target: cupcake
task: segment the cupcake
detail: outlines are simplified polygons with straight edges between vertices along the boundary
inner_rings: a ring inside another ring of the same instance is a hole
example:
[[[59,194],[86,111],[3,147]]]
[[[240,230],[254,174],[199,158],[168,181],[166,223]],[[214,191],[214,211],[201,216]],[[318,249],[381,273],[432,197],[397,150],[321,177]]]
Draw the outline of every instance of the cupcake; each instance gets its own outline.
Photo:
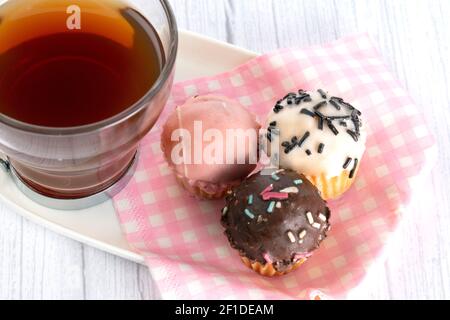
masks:
[[[269,144],[268,153],[272,155],[272,159],[276,159],[280,168],[290,169],[305,175],[319,190],[325,200],[338,198],[349,189],[356,177],[365,149],[367,135],[363,124],[361,112],[341,98],[333,96],[319,89],[315,92],[306,92],[301,90],[297,93],[290,93],[277,103],[267,120],[268,133],[267,137]],[[274,153],[279,157],[273,157]]]
[[[169,117],[163,128],[161,140],[161,145],[165,158],[174,172],[179,183],[192,194],[201,199],[216,199],[224,197],[227,191],[237,185],[255,169],[258,161],[258,137],[260,126],[255,116],[240,104],[225,97],[208,95],[191,98],[184,104],[178,107]]]
[[[310,183],[306,177],[295,172],[281,169],[264,171],[251,176],[240,185],[232,190],[226,199],[226,206],[222,212],[221,223],[225,229],[225,233],[232,247],[238,251],[244,264],[259,274],[269,277],[283,275],[296,269],[308,259],[324,239],[330,228],[330,211],[326,203],[321,197],[317,189]]]

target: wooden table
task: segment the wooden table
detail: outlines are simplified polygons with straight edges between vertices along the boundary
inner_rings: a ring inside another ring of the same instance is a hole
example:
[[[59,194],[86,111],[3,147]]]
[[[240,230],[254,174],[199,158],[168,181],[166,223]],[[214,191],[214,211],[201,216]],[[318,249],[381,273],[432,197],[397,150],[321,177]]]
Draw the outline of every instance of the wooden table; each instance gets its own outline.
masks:
[[[439,161],[431,176],[424,182],[411,205],[387,255],[387,261],[374,267],[367,279],[355,292],[353,297],[375,299],[450,298],[450,194],[448,186],[450,179],[450,105],[450,26],[448,20],[450,16],[450,1],[446,0],[268,0],[171,0],[181,27],[260,52],[266,52],[280,47],[299,46],[323,43],[354,32],[368,31],[376,41],[387,63],[416,101],[425,109],[426,117],[435,133],[439,144]],[[146,268],[57,235],[23,219],[0,204],[0,299],[154,299],[160,296]]]

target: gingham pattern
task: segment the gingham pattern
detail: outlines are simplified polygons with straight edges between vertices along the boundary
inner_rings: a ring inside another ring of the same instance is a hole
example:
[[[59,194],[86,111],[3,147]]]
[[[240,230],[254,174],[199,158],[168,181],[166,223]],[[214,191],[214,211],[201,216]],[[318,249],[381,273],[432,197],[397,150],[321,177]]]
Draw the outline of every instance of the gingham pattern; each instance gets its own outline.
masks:
[[[133,181],[113,200],[129,243],[144,255],[164,299],[286,299],[309,299],[317,296],[342,297],[362,280],[372,262],[380,255],[389,236],[398,226],[400,209],[408,203],[414,178],[422,172],[427,162],[427,154],[434,142],[417,108],[406,93],[394,79],[383,63],[367,35],[359,35],[340,40],[328,45],[303,49],[283,50],[257,58],[230,72],[213,77],[192,80],[175,85],[169,104],[155,129],[143,140],[141,160]],[[323,88],[350,101],[362,110],[369,126],[367,149],[357,181],[344,198],[330,203],[333,229],[319,251],[299,270],[282,278],[266,279],[250,271],[241,263],[237,253],[231,249],[219,223],[222,201],[203,202],[193,199],[180,188],[164,160],[160,148],[160,126],[174,106],[182,103],[190,96],[209,93],[225,94],[238,100],[263,119],[278,98],[300,88],[308,90]]]

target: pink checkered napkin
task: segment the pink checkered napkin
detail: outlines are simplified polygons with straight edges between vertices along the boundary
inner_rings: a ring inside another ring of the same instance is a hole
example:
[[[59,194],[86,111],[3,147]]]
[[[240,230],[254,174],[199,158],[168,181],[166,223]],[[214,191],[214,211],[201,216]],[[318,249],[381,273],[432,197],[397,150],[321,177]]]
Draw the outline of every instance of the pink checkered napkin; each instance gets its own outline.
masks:
[[[140,164],[133,180],[114,200],[117,212],[129,243],[145,257],[152,274],[164,299],[310,299],[319,295],[335,298],[342,298],[363,279],[369,266],[381,253],[391,233],[395,231],[400,218],[400,210],[409,202],[413,181],[432,160],[427,160],[434,143],[422,117],[408,95],[393,78],[366,35],[359,35],[340,40],[327,45],[301,49],[286,49],[259,57],[232,71],[213,77],[190,80],[174,86],[169,104],[156,127],[143,141]],[[237,253],[231,249],[219,223],[223,201],[203,202],[193,199],[180,188],[164,160],[160,147],[160,129],[169,112],[188,98],[196,94],[219,93],[236,99],[253,111],[263,120],[278,99],[290,91],[295,91],[300,88],[311,90],[322,88],[344,98],[362,110],[367,121],[369,134],[367,149],[357,181],[344,198],[330,203],[333,227],[329,236],[314,256],[297,271],[281,278],[271,279],[264,278],[249,270],[242,264]]]

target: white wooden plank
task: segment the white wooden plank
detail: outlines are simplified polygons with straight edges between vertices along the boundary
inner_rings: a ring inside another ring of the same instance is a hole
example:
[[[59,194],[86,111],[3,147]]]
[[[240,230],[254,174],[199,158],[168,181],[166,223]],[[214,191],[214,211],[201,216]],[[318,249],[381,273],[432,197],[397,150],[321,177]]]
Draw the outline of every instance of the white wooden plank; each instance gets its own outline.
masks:
[[[89,247],[85,247],[84,254],[85,267],[84,265],[86,299],[126,299],[130,300],[151,299],[155,299],[159,297],[157,289],[153,284],[152,280],[147,268],[136,264]]]

